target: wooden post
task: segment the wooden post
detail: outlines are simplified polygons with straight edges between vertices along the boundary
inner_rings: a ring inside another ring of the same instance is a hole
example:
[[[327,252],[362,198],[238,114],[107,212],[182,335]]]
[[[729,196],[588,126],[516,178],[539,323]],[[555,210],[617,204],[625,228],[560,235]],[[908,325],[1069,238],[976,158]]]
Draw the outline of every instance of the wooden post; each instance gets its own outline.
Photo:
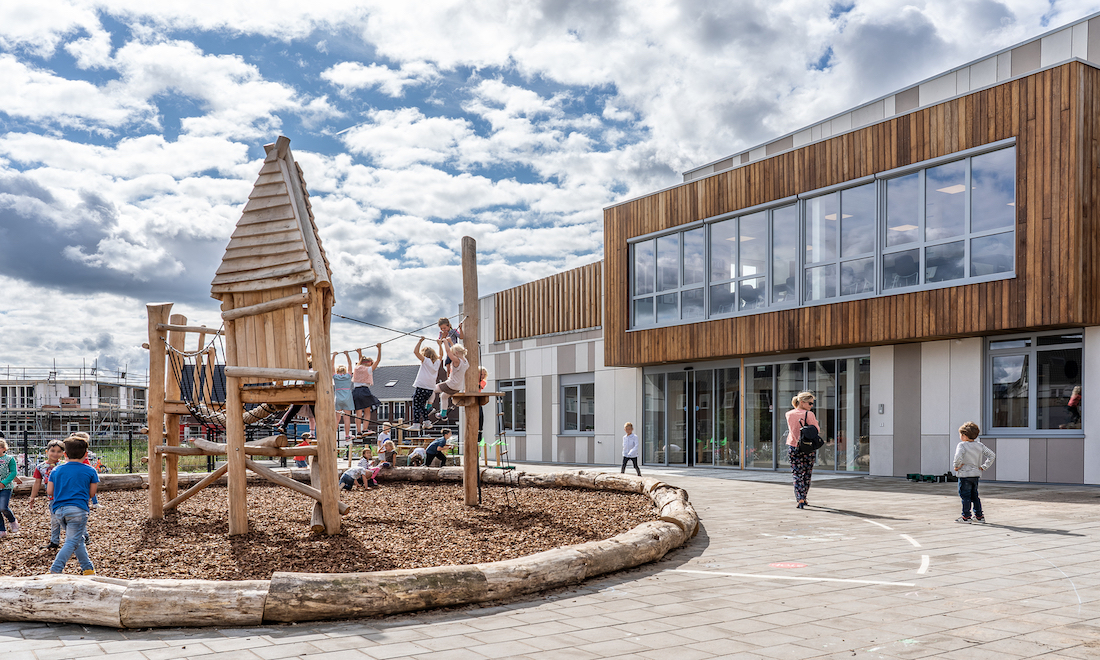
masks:
[[[317,374],[317,380],[315,384],[316,402],[314,408],[316,422],[318,454],[313,460],[317,465],[320,482],[322,515],[326,534],[333,535],[339,533],[341,523],[338,509],[337,426],[334,396],[333,373],[330,351],[330,326],[333,297],[331,288],[320,288],[308,283],[310,299],[308,310],[308,323],[314,369]]]
[[[150,358],[148,402],[148,455],[149,485],[148,491],[149,505],[149,514],[151,519],[160,519],[164,518],[161,455],[156,452],[156,447],[162,443],[165,402],[165,387],[166,349],[157,326],[168,322],[173,303],[155,303],[147,305],[148,323],[148,337]]]
[[[247,486],[246,456],[243,451],[245,440],[245,429],[242,415],[243,409],[240,391],[240,379],[226,375],[226,431],[228,478],[227,491],[230,535],[243,535],[248,533]],[[236,363],[237,347],[234,326],[238,321],[225,321],[226,330],[225,334],[226,364]],[[227,296],[223,304],[223,312],[230,309],[234,295]]]
[[[467,350],[467,358],[469,365],[465,378],[464,391],[471,394],[478,392],[479,374],[479,309],[476,252],[476,242],[472,237],[464,236],[462,242],[463,310],[465,316],[462,327],[464,345]],[[463,450],[463,471],[464,503],[468,506],[478,506],[478,469],[479,447],[477,442],[478,424],[478,416],[476,410],[477,398],[468,399],[474,404],[462,407],[465,421],[462,434]]]
[[[182,400],[181,384],[177,378],[182,377],[184,368],[183,360],[174,353],[168,356],[172,369],[167,375],[165,388],[166,392],[165,399],[175,401]],[[178,470],[179,456],[170,454],[165,457],[166,478],[165,487],[167,500],[174,500],[178,495]],[[167,438],[167,445],[176,447],[180,446],[179,414],[166,414],[165,419]],[[185,350],[186,333],[181,331],[168,331],[168,342],[171,347],[181,351]],[[188,320],[184,315],[175,314],[170,316],[170,324],[185,326]]]

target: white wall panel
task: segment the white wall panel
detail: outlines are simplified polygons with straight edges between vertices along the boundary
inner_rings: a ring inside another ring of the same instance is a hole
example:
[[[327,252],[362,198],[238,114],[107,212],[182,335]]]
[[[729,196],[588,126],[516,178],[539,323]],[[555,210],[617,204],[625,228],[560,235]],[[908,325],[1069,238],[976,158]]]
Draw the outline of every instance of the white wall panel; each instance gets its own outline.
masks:
[[[1016,481],[1027,482],[1030,478],[1030,438],[998,438],[996,444],[996,454],[997,478],[1001,481]]]
[[[949,413],[952,393],[951,372],[951,340],[921,343],[921,435],[939,435],[949,433],[950,424]]]
[[[1070,59],[1072,56],[1072,28],[1068,28],[1045,37],[1041,38],[1040,66],[1044,67]]]
[[[951,351],[950,360],[950,413],[947,433],[957,439],[957,429],[966,421],[973,421],[981,425],[982,413],[982,362],[983,338],[969,338],[949,341]]]
[[[927,474],[940,475],[951,470],[951,464],[952,450],[949,435],[921,435],[921,474]]]
[[[1085,434],[1084,445],[1084,484],[1100,484],[1100,406],[1095,404],[1100,393],[1100,327],[1085,327],[1083,352],[1084,366],[1082,389],[1083,400],[1087,403],[1092,396],[1092,404],[1083,406],[1082,428]]]

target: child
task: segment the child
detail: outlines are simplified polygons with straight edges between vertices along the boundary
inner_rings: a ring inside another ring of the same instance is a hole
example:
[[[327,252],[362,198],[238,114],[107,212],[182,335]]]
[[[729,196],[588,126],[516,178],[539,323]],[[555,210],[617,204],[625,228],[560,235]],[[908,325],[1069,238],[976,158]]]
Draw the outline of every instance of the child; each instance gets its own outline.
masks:
[[[382,349],[382,343],[376,344],[377,355],[374,360],[363,356],[362,349],[356,349],[358,361],[354,369],[352,378],[353,392],[352,390],[354,408],[356,415],[355,423],[357,436],[361,435],[365,427],[368,431],[373,409],[381,405],[381,401],[372,393],[370,387],[374,384],[372,371],[380,365]],[[365,411],[365,425],[358,415],[360,410]]]
[[[391,441],[391,436],[390,432],[391,428],[391,424],[388,421],[383,424],[382,432],[378,435],[377,439],[379,447],[383,446],[387,442]]]
[[[980,434],[980,428],[973,422],[967,422],[959,428],[960,442],[955,452],[953,464],[959,478],[959,492],[962,502],[962,516],[955,521],[961,523],[971,523],[971,505],[973,504],[974,519],[981,524],[986,522],[978,492],[978,484],[981,472],[988,468],[995,460],[995,453],[976,440]]]
[[[414,350],[414,355],[421,366],[414,381],[413,418],[413,422],[408,429],[412,431],[420,431],[425,420],[426,413],[431,407],[430,400],[432,396],[440,366],[436,351],[429,346],[421,350],[421,346],[425,338],[421,336]],[[437,341],[441,353],[442,351],[442,341]],[[427,422],[422,428],[430,428],[431,424]]]
[[[450,429],[445,429],[443,433],[442,437],[429,444],[425,452],[425,467],[431,467],[434,459],[439,459],[441,468],[446,465],[446,459],[445,450],[449,448],[449,441],[452,435]]]
[[[354,415],[354,402],[352,394],[352,376],[348,372],[351,367],[351,356],[346,352],[343,352],[348,364],[337,367],[335,363],[338,352],[333,352],[332,357],[334,372],[333,379],[334,383],[335,409],[338,414],[337,431],[339,427],[339,421],[342,417],[344,424],[344,430],[345,438],[350,440],[350,417]]]
[[[40,463],[34,470],[34,481],[27,507],[33,507],[43,483],[48,483],[49,477],[55,467],[59,465],[65,453],[64,445],[61,440],[56,439],[49,441],[46,447],[46,460]],[[51,524],[49,544],[45,548],[52,549],[60,548],[60,522],[52,514],[50,518]]]
[[[65,453],[69,460],[52,471],[47,484],[47,496],[52,497],[51,511],[65,527],[66,533],[65,542],[50,568],[50,572],[58,574],[62,572],[67,562],[75,552],[85,575],[95,575],[95,570],[86,550],[85,537],[89,512],[88,501],[96,495],[99,480],[98,473],[92,468],[82,462],[87,454],[87,443],[83,438],[73,435],[65,440]]]
[[[450,376],[444,383],[437,384],[434,389],[440,396],[441,413],[440,411],[440,420],[446,420],[450,403],[450,395],[461,392],[465,382],[465,374],[469,366],[468,362],[465,358],[468,349],[462,346],[453,346],[449,340],[444,344],[447,353],[455,363]]]
[[[453,328],[449,319],[444,317],[438,320],[438,326],[440,330],[439,336],[437,341],[443,343],[450,341],[451,344],[457,344],[462,337],[461,331]],[[444,367],[450,365],[452,361],[449,357],[444,363]]]
[[[19,526],[16,518],[9,505],[11,496],[13,492],[13,484],[17,476],[17,470],[15,458],[6,454],[8,447],[5,439],[0,439],[0,515],[0,539],[8,534],[8,530],[5,526],[5,518],[12,534],[18,532]]]
[[[312,438],[312,434],[308,432],[302,434],[301,440],[295,447],[307,447],[311,445],[310,441]],[[308,466],[307,456],[294,456],[295,466],[299,468],[304,468]]]
[[[396,451],[394,443],[389,438],[381,445],[380,450],[382,461],[382,467],[388,469],[393,468],[396,463]]]
[[[631,422],[627,422],[624,426],[625,434],[623,438],[623,446],[622,451],[623,459],[621,469],[621,473],[625,473],[625,471],[628,461],[632,462],[638,476],[641,476],[640,469],[638,465],[639,441],[638,437],[633,433],[633,426]]]
[[[411,451],[408,458],[408,462],[410,466],[418,466],[423,465],[426,461],[426,452],[424,448],[418,447]]]
[[[94,452],[88,451],[82,461],[84,464],[96,469],[96,465],[92,462],[95,457]],[[90,445],[90,435],[85,432],[74,432],[69,436],[80,438],[88,445]],[[91,507],[98,510],[100,506],[97,498],[94,494],[91,498]],[[87,534],[85,540],[87,543]]]

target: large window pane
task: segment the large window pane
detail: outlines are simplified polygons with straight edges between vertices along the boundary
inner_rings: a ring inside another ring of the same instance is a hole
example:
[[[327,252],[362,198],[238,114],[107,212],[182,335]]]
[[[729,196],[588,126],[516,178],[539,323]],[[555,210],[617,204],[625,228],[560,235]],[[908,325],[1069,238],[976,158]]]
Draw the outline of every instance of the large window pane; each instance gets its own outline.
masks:
[[[1029,363],[1028,356],[996,356],[992,358],[992,425],[997,428],[1028,427],[1028,397]]]
[[[947,281],[964,277],[965,245],[963,241],[933,246],[926,248],[925,261],[925,282],[931,282]]]
[[[682,292],[681,318],[685,320],[703,318],[704,314],[704,289],[698,288]]]
[[[736,219],[730,219],[710,225],[711,238],[710,243],[710,279],[714,282],[727,280],[736,277],[736,252],[737,246]]]
[[[594,432],[594,383],[584,383],[579,386],[579,431],[584,432]]]
[[[972,159],[971,232],[987,231],[1003,227],[1013,227],[1015,223],[1015,148],[1010,148],[977,156]]]
[[[679,319],[678,307],[677,304],[678,294],[674,293],[657,296],[657,323],[663,323],[672,322]]]
[[[874,257],[869,257],[860,259],[841,263],[841,295],[851,295],[874,291]]]
[[[653,293],[655,285],[655,240],[649,240],[635,244],[634,249],[634,295]]]
[[[818,263],[831,261],[836,259],[836,242],[839,215],[839,193],[835,193],[811,199],[807,205],[805,234],[806,238],[805,263]]]
[[[883,254],[883,289],[891,289],[916,285],[919,281],[919,251],[914,249],[900,252]]]
[[[971,276],[975,277],[1013,271],[1014,266],[1013,260],[1015,233],[1010,232],[977,238],[971,240]]]
[[[715,464],[722,466],[736,466],[740,464],[739,383],[739,374],[737,368],[715,370],[716,380],[716,451]]]
[[[512,393],[514,402],[514,431],[526,431],[526,398],[525,381],[517,381],[517,383],[524,383],[515,388]]]
[[[657,291],[663,291],[678,288],[679,284],[679,234],[668,235],[657,239]]]
[[[634,325],[637,327],[649,326],[654,324],[654,301],[653,297],[648,297],[634,300]]]
[[[773,461],[773,444],[772,440],[774,403],[773,382],[773,367],[769,365],[747,367],[746,382],[746,420],[745,455],[746,467],[771,468]]]
[[[869,467],[870,397],[870,358],[853,358],[838,360],[836,381],[837,387],[836,466],[837,471],[867,472]]]
[[[886,246],[901,245],[919,240],[919,222],[920,204],[919,173],[914,173],[887,181],[887,197]]]
[[[756,278],[742,281],[739,286],[740,306],[741,310],[764,308],[766,301],[765,278]]]
[[[822,437],[826,444],[818,451],[818,464],[822,469],[835,470],[836,430],[838,410],[837,389],[837,361],[833,360],[808,362],[807,390],[815,394],[815,404],[813,410],[818,420]]]
[[[775,421],[778,432],[775,437],[777,465],[782,466],[789,466],[787,444],[789,433],[785,413],[791,409],[790,403],[794,396],[804,390],[805,363],[787,363],[777,365],[776,369],[777,379],[777,385]]]
[[[568,386],[563,388],[563,431],[577,431],[579,420],[579,394],[577,386]]]
[[[667,375],[668,403],[669,441],[666,448],[669,464],[686,464],[687,432],[687,395],[687,373],[671,373]]]
[[[808,302],[836,297],[836,264],[828,265],[807,269],[805,277],[805,300]]]
[[[702,283],[705,277],[705,228],[700,228],[683,233],[684,250],[683,255],[684,268],[683,279],[683,285]]]
[[[926,209],[925,228],[926,240],[933,241],[962,235],[965,231],[966,160],[946,164],[926,169]]]
[[[798,227],[798,211],[796,205],[791,205],[772,211],[773,237],[772,255],[773,263],[773,302],[796,301],[797,297],[796,279],[797,275]]]
[[[734,282],[710,286],[710,315],[715,316],[733,313],[736,309],[736,295]]]
[[[693,403],[694,419],[694,454],[691,461],[695,465],[708,466],[714,464],[716,449],[716,441],[714,433],[714,396],[713,370],[695,370],[691,372],[694,383]]]
[[[1081,419],[1080,388],[1081,382],[1082,352],[1080,348],[1055,350],[1041,350],[1036,354],[1037,377],[1037,428],[1045,430],[1050,429],[1072,429],[1081,428]],[[1078,400],[1071,402],[1074,398],[1075,387]]]
[[[766,273],[766,262],[768,249],[767,230],[767,215],[764,211],[740,218],[740,225],[739,240],[740,276],[762,275]]]
[[[875,245],[876,193],[876,184],[871,183],[841,192],[841,257],[873,253]]]
[[[644,399],[643,403],[644,411],[643,433],[641,437],[642,443],[643,462],[649,464],[662,464],[666,461],[664,456],[665,430],[665,389],[664,374],[645,374],[644,379]]]

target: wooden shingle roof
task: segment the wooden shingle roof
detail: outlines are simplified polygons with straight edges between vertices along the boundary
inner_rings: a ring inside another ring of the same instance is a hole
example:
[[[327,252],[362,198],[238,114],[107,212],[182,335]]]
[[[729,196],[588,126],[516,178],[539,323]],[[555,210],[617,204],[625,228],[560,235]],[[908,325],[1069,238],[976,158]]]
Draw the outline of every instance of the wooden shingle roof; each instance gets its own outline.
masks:
[[[266,158],[212,283],[211,296],[220,300],[224,294],[261,291],[308,283],[327,288],[331,286],[331,271],[318,234],[302,170],[294,160],[289,148],[290,139],[281,135],[274,144],[265,145]]]

